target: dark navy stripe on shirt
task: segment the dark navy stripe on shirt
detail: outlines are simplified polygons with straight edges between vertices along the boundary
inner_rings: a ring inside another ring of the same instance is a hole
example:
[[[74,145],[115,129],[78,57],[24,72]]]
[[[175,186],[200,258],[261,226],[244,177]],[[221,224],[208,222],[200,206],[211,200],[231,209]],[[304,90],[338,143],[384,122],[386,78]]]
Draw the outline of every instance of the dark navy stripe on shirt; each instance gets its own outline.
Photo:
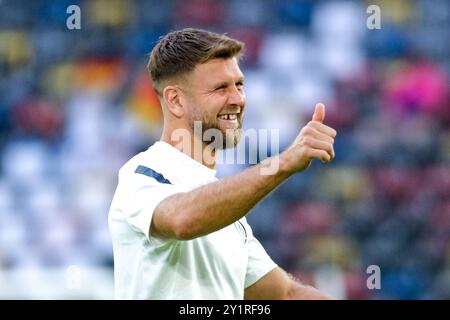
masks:
[[[173,184],[161,174],[157,172],[150,168],[140,165],[136,168],[135,173],[137,173],[142,174],[155,179],[160,183],[167,184]]]

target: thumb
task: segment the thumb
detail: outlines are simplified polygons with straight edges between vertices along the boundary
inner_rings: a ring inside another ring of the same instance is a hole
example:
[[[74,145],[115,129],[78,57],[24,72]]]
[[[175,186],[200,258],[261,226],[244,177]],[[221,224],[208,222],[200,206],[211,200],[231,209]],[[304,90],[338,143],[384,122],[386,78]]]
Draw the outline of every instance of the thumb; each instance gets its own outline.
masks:
[[[312,118],[313,121],[317,121],[323,123],[325,116],[325,108],[324,104],[320,103],[317,103],[315,107],[315,110],[313,115]]]

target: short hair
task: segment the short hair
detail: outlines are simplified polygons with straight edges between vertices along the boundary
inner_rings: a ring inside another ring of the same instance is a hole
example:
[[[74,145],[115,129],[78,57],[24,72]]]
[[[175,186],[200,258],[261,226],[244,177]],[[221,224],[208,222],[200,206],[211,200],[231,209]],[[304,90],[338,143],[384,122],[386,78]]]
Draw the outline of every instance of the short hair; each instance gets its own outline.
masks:
[[[163,82],[171,78],[189,73],[199,64],[205,63],[210,60],[216,58],[222,58],[226,59],[236,57],[240,58],[240,54],[244,47],[244,43],[235,39],[230,38],[224,34],[220,34],[200,29],[188,28],[171,32],[160,38],[158,42],[151,52],[147,67],[151,77],[155,91],[161,96],[163,87]]]

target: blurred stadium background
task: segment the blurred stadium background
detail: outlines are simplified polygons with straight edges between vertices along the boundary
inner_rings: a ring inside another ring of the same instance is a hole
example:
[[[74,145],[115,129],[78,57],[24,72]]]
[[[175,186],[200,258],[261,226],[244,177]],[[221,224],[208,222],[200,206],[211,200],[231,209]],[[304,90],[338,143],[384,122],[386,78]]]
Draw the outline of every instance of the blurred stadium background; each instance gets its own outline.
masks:
[[[145,68],[147,56],[158,37],[173,29],[194,26],[227,33],[246,42],[247,50],[242,66],[246,77],[247,106],[245,128],[280,128],[280,147],[286,147],[310,117],[315,103],[322,100],[327,106],[326,123],[337,128],[336,159],[330,166],[314,165],[305,173],[294,176],[247,215],[256,235],[276,262],[302,279],[342,299],[450,299],[450,115],[449,92],[450,51],[450,2],[446,0],[362,1],[239,0],[223,1],[199,0],[170,1],[117,0],[0,0],[0,298],[49,299],[113,299],[113,264],[111,243],[107,223],[107,213],[117,181],[117,169],[130,157],[158,140],[161,129],[161,112]],[[381,7],[381,30],[368,30],[366,9],[371,3]],[[74,3],[81,8],[81,30],[68,30],[66,8]],[[368,290],[366,267],[377,264],[381,270],[381,290]],[[219,176],[231,175],[243,166],[219,166]]]

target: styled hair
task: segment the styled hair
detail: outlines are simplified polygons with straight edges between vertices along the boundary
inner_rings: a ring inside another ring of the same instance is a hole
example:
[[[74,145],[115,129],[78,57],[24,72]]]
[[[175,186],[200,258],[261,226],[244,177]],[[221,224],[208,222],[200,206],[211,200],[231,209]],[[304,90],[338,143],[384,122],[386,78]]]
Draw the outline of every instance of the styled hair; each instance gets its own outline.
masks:
[[[158,42],[151,52],[147,67],[149,71],[153,84],[154,89],[161,97],[164,81],[190,72],[198,65],[215,58],[222,58],[226,59],[235,57],[239,58],[240,54],[244,47],[244,43],[225,35],[199,29],[189,28],[171,32],[160,38]]]

